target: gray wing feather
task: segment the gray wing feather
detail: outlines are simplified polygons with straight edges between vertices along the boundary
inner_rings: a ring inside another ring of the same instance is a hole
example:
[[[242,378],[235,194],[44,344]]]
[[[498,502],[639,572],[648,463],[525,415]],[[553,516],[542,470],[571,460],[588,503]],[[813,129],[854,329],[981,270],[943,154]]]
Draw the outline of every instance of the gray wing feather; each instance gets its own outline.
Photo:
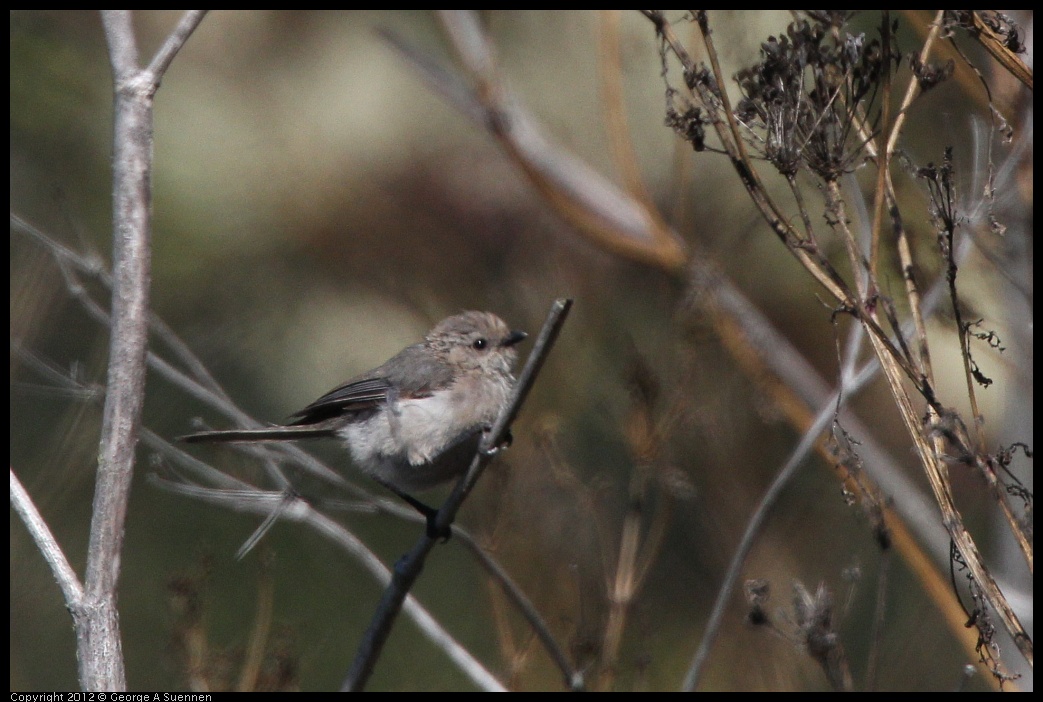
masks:
[[[428,396],[433,392],[448,385],[452,377],[450,368],[421,344],[416,344],[405,349],[379,367],[354,378],[335,388],[301,410],[291,415],[290,426],[310,425],[344,415],[359,415],[375,410],[388,399],[389,392],[393,387],[398,398],[419,398]]]

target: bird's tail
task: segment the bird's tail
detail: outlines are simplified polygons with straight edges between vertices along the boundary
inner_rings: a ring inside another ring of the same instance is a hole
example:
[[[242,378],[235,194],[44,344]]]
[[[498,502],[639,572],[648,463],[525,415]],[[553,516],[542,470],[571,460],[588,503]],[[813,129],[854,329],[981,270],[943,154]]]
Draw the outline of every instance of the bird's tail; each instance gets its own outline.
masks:
[[[200,432],[178,437],[178,441],[188,443],[200,443],[217,442],[224,443],[247,442],[267,442],[290,441],[312,438],[335,437],[335,432],[333,428],[326,426],[276,426],[248,429],[217,430]]]

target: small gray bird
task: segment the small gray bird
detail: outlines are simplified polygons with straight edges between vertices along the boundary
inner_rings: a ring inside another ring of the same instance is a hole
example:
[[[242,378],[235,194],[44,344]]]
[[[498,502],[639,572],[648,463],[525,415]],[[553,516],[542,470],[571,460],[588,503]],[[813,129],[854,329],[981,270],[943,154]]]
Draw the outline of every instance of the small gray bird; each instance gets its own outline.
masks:
[[[485,431],[489,429],[506,403],[514,382],[512,368],[517,356],[516,345],[528,335],[510,328],[498,317],[490,312],[469,311],[444,319],[429,332],[423,342],[407,347],[383,364],[344,383],[292,415],[288,424],[261,428],[208,431],[180,437],[184,442],[269,442],[333,436],[344,441],[358,468],[426,514],[430,530],[435,511],[406,493],[425,490],[465,473]]]

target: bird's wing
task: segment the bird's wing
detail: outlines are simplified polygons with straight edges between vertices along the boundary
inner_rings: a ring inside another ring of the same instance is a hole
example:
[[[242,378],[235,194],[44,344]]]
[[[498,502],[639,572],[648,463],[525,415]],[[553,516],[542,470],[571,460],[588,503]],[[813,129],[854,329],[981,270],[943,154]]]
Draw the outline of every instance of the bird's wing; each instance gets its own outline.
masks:
[[[289,425],[308,425],[346,414],[356,414],[375,409],[387,400],[389,387],[388,381],[380,377],[366,377],[349,381],[335,388],[307,406],[291,415]]]
[[[415,344],[404,349],[394,357],[375,369],[354,378],[327,393],[303,409],[291,415],[289,425],[309,425],[339,416],[359,414],[374,410],[387,401],[424,398],[449,385],[453,377],[450,366],[434,355],[421,344]]]

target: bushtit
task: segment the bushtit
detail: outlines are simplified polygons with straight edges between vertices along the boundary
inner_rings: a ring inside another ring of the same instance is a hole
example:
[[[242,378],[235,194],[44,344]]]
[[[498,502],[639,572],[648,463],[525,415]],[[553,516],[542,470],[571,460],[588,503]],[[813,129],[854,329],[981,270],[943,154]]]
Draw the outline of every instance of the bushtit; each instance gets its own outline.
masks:
[[[187,442],[257,442],[288,441],[319,437],[336,437],[344,441],[358,469],[402,497],[427,516],[430,530],[434,511],[405,493],[431,488],[466,472],[484,431],[489,429],[506,403],[514,381],[511,370],[518,353],[514,346],[528,336],[522,331],[512,331],[499,317],[489,312],[469,311],[444,319],[429,332],[423,342],[408,346],[383,364],[340,385],[290,417],[289,424],[260,428],[200,432],[179,438]]]

